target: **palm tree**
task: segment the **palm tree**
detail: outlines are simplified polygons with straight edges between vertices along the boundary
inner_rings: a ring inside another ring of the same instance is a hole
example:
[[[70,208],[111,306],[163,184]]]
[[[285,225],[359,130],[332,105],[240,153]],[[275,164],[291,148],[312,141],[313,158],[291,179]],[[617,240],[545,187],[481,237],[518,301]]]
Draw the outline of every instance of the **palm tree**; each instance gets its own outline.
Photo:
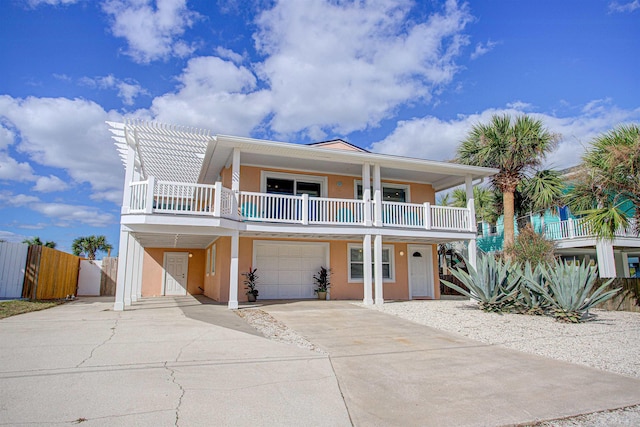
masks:
[[[46,241],[44,244],[39,237],[40,236],[34,236],[36,237],[26,239],[21,242],[30,245],[28,246],[34,245],[41,246],[45,246],[53,249],[57,246],[56,242],[52,241]]]
[[[517,190],[520,194],[521,202],[516,208],[516,212],[523,214],[529,212],[540,212],[550,208],[556,208],[563,205],[564,191],[567,187],[561,176],[560,172],[553,170],[540,170],[530,177],[523,180]]]
[[[591,148],[587,150],[582,159],[582,171],[568,195],[568,204],[572,211],[579,215],[585,215],[585,221],[590,222],[595,233],[601,238],[612,239],[618,229],[628,227],[631,218],[635,216],[635,232],[640,235],[640,126],[633,124],[620,126],[595,138],[592,142]]]
[[[74,240],[72,244],[72,250],[73,254],[78,256],[83,254],[90,260],[95,260],[96,254],[99,251],[110,252],[112,245],[107,243],[105,235],[97,236],[93,235],[91,236],[79,237]]]
[[[518,186],[535,168],[539,166],[546,156],[557,144],[559,136],[544,128],[542,121],[523,115],[512,119],[508,114],[503,115],[493,115],[489,124],[480,124],[474,125],[468,136],[457,149],[457,161],[464,164],[496,168],[500,171],[491,178],[493,186],[503,194],[504,217],[504,245],[508,246],[514,243],[514,195]]]
[[[494,222],[497,218],[495,206],[495,197],[494,192],[487,188],[476,186],[473,188],[474,206],[477,220],[490,222]],[[467,207],[467,202],[466,193],[465,189],[457,188],[452,191],[452,200],[449,206],[458,207]]]

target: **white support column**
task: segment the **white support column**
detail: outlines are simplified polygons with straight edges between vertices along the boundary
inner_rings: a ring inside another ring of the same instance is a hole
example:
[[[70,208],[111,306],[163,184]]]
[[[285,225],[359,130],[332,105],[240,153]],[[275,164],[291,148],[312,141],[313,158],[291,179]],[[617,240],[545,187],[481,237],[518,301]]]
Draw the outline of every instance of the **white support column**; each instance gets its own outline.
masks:
[[[468,174],[465,178],[465,188],[467,203],[467,208],[469,211],[469,231],[478,233],[477,232],[475,213],[475,204],[473,192],[472,177]],[[468,241],[468,259],[470,266],[474,269],[476,269],[477,263],[477,247],[476,236]]]
[[[384,304],[383,288],[382,263],[382,236],[378,234],[379,235],[375,235],[374,242],[374,255],[375,285],[375,304],[380,305]]]
[[[238,309],[238,280],[239,276],[238,265],[239,239],[239,234],[237,230],[233,232],[231,240],[231,260],[229,278],[229,294],[228,309]]]
[[[155,179],[153,176],[149,176],[147,180],[148,184],[147,185],[147,191],[145,203],[145,213],[150,215],[153,211],[154,196],[155,186]]]
[[[302,217],[301,221],[303,225],[308,225],[309,223],[309,195],[305,193],[306,194],[302,194],[302,210],[301,208]]]
[[[133,271],[134,273],[134,267],[137,260],[135,249],[135,240],[128,233],[127,256],[127,260],[125,272],[124,302],[125,307],[131,305],[132,301],[132,296],[134,292],[133,282],[134,278]]]
[[[598,268],[600,278],[612,278],[616,277],[616,270],[614,254],[613,249],[613,244],[609,241],[603,239],[599,239],[596,244],[596,249]]]
[[[383,208],[382,205],[382,192],[381,181],[380,168],[379,164],[374,164],[374,175],[373,179],[374,191],[374,195],[375,217],[374,224],[376,227],[380,227],[383,225],[382,218],[383,218],[382,213]]]
[[[630,272],[628,259],[628,255],[625,251],[620,253],[621,257],[621,261],[623,270],[623,277],[628,278],[630,277]]]
[[[366,234],[363,239],[363,279],[364,293],[363,304],[368,305],[373,305],[372,281],[371,258],[371,234]]]
[[[127,143],[127,162],[125,172],[125,176],[123,194],[123,201],[121,210],[121,214],[129,214],[131,195],[131,189],[130,185],[133,180],[134,175],[135,161],[135,152],[133,148]]]
[[[234,200],[235,206],[233,206],[233,214],[234,218],[238,217],[240,193],[240,148],[234,148],[232,162],[232,190],[234,194]]]
[[[362,182],[363,190],[364,212],[364,225],[369,228],[372,224],[371,191],[370,163],[365,163],[362,167]]]
[[[470,211],[469,231],[477,231],[476,226],[475,209],[472,179],[471,175],[465,175],[465,190],[467,203],[467,207]]]
[[[213,216],[216,217],[220,217],[221,215],[222,193],[222,183],[218,180],[214,185],[214,193]]]
[[[571,218],[570,217],[567,221],[568,229],[568,238],[573,239],[575,236],[575,227],[574,220]]]
[[[145,252],[144,247],[137,242],[139,249],[138,259],[137,262],[137,274],[136,289],[136,293],[137,301],[141,299],[142,278],[143,276],[144,256]]]
[[[116,284],[116,290],[114,306],[114,311],[120,311],[124,310],[125,304],[125,282],[127,265],[129,261],[128,258],[128,247],[129,233],[124,230],[124,226],[121,225],[120,237],[119,239],[118,262],[118,266]]]
[[[423,203],[424,214],[423,212],[424,218],[424,226],[426,230],[431,230],[432,221],[431,220],[431,205],[428,201],[427,202]]]
[[[133,250],[133,256],[134,262],[132,263],[131,274],[131,281],[132,285],[131,298],[132,303],[138,302],[138,279],[140,266],[139,262],[140,254],[140,245],[135,239],[131,239]]]

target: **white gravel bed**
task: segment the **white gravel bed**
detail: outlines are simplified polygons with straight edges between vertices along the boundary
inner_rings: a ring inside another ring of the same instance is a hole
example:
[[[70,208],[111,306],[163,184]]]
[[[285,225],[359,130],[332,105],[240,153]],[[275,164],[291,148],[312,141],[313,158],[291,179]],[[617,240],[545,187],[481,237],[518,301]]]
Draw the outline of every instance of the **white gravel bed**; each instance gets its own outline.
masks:
[[[324,354],[328,354],[326,352],[292,330],[269,314],[259,309],[243,309],[235,311],[239,316],[243,318],[252,326],[260,332],[267,338],[277,341],[295,345],[298,347]]]

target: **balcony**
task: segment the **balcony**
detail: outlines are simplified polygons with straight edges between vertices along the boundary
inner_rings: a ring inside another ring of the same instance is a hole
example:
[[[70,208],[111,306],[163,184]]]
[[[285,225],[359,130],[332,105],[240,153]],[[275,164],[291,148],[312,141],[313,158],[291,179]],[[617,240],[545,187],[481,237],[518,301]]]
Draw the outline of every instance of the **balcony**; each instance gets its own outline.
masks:
[[[305,194],[297,196],[240,191],[237,197],[232,190],[224,187],[219,181],[213,185],[195,184],[161,181],[151,179],[130,183],[129,214],[162,214],[208,216],[248,222],[282,223],[303,225],[368,226],[379,226],[412,229],[464,232],[475,232],[472,209],[435,206],[428,203],[419,204],[390,202],[382,202],[379,212],[374,203],[361,200],[317,197],[311,197]]]
[[[596,235],[593,230],[591,223],[582,219],[569,219],[567,220],[546,224],[545,223],[543,230],[545,237],[550,240],[561,240],[587,238],[595,238]],[[639,237],[633,232],[634,228],[634,224],[631,222],[627,228],[617,230],[615,234],[616,237]]]

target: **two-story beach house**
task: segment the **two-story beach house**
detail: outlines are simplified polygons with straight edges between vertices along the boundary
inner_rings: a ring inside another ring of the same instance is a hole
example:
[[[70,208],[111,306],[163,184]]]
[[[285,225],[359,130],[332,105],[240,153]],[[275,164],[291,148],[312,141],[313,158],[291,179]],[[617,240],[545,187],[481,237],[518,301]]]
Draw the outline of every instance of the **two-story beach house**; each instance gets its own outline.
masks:
[[[135,121],[108,123],[126,169],[122,210],[115,310],[121,310],[145,296],[201,294],[234,307],[247,300],[242,273],[257,268],[259,299],[301,299],[314,297],[313,275],[323,266],[331,270],[330,299],[356,299],[368,304],[381,304],[385,299],[440,298],[436,247],[437,243],[463,240],[475,248],[476,228],[472,194],[472,184],[497,172],[493,169],[372,153],[340,140],[304,145],[213,134],[209,131]],[[464,184],[470,200],[467,209],[435,206],[435,192]]]

